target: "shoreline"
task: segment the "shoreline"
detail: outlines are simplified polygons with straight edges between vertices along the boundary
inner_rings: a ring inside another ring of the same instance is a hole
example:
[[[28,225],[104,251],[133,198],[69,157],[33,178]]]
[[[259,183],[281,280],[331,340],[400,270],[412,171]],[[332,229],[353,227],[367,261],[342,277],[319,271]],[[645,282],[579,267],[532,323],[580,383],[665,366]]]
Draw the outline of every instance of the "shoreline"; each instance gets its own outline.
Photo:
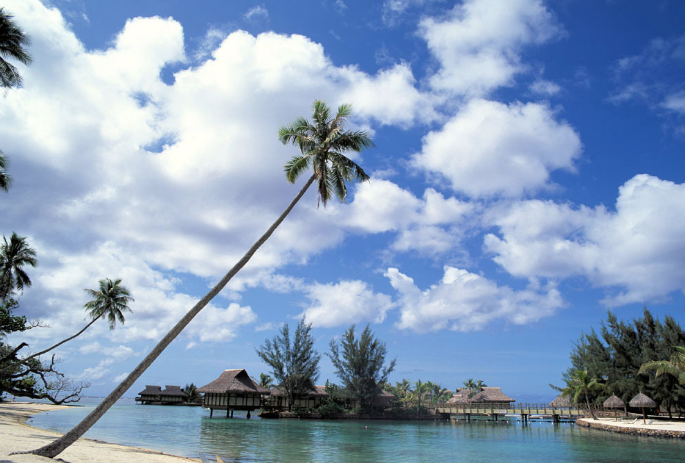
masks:
[[[12,452],[33,450],[47,444],[61,434],[34,427],[27,423],[30,416],[40,413],[69,408],[69,406],[26,402],[2,402],[0,406],[0,460],[4,463],[43,463],[60,459],[69,463],[88,463],[96,461],[100,463],[129,463],[133,461],[137,463],[198,463],[202,460],[174,455],[142,448],[109,443],[104,441],[85,438],[81,438],[53,460],[35,455],[26,454],[10,455]]]
[[[601,418],[597,421],[586,418],[579,418],[576,422],[577,426],[609,432],[639,436],[678,439],[685,439],[685,422],[661,421],[653,421],[648,424],[643,424],[642,417],[633,422],[615,421],[614,418]]]

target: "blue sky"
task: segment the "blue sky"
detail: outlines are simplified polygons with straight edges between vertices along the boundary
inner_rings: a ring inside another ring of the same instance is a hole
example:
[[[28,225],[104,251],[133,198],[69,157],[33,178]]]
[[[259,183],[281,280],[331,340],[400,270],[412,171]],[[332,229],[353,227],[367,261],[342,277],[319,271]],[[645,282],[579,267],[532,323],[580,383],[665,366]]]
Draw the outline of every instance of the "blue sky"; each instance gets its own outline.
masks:
[[[43,320],[51,329],[34,330],[12,340],[27,340],[35,350],[78,331],[84,324],[86,293],[100,278],[121,278],[136,299],[124,325],[111,332],[103,322],[60,350],[61,369],[73,379],[91,382],[90,395],[105,395],[271,224],[300,188],[284,180],[282,166],[295,152],[277,142],[278,127],[310,114],[313,100],[353,104],[351,127],[370,131],[377,146],[356,158],[373,179],[351,187],[348,202],[317,209],[315,192],[309,192],[266,245],[127,393],[130,397],[149,384],[206,384],[228,368],[246,368],[253,377],[267,370],[254,351],[280,327],[305,316],[313,325],[320,353],[351,324],[369,324],[398,362],[391,379],[430,380],[454,390],[468,378],[481,379],[522,401],[553,398],[549,383],[559,383],[574,341],[613,310],[623,319],[639,317],[645,304],[657,315],[683,319],[685,204],[683,149],[685,145],[685,5],[677,1],[471,1],[389,0],[372,3],[336,0],[298,2],[298,8],[281,1],[70,1],[6,0],[4,6],[32,38],[33,65],[22,69],[24,87],[7,91],[0,104],[2,150],[9,158],[14,187],[0,198],[1,233],[26,235],[41,263],[30,272],[34,285],[23,294],[20,313]],[[322,357],[320,383],[336,380],[329,359]]]

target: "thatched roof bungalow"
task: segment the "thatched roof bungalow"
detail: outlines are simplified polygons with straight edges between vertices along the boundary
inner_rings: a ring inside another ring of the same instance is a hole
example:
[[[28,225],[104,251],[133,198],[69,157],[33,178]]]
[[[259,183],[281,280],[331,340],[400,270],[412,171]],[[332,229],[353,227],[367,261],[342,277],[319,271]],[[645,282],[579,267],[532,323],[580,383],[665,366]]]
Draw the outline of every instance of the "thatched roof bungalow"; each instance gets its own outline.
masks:
[[[381,389],[373,399],[371,399],[370,406],[372,408],[386,408],[390,406],[392,402],[396,401],[397,399],[395,395],[387,391]],[[350,409],[355,409],[361,407],[361,403],[358,398],[353,397],[345,390],[345,406]]]
[[[186,398],[184,393],[180,386],[166,385],[164,390],[160,393],[160,399],[162,403],[167,405],[172,404],[179,404],[185,402]]]
[[[470,403],[470,399],[471,389],[467,388],[458,388],[451,398],[447,402],[447,404],[454,405],[465,405]]]
[[[136,402],[140,402],[142,404],[146,404],[161,403],[161,397],[162,391],[161,386],[151,385],[146,385],[146,389],[140,392],[138,397],[134,398]]]
[[[325,398],[326,398],[330,395],[325,391],[325,386],[314,386],[314,388],[302,392],[293,399],[292,407],[299,408],[314,408],[319,406]],[[281,409],[289,409],[289,403],[284,389],[280,386],[277,386],[271,389],[271,395],[270,404]]]
[[[512,402],[516,400],[504,394],[499,387],[482,387],[480,392],[471,398],[471,403],[500,404],[505,407],[509,405]]]
[[[571,403],[570,397],[562,395],[559,395],[559,396],[549,403],[549,406],[553,408],[570,408],[572,404]]]
[[[230,369],[224,371],[217,379],[206,385],[196,390],[204,394],[204,398],[202,406],[210,409],[210,418],[213,414],[214,409],[227,410],[227,416],[232,415],[232,410],[245,410],[248,412],[247,417],[250,418],[250,412],[261,407],[262,403],[262,396],[269,395],[270,391],[251,379],[245,369]]]

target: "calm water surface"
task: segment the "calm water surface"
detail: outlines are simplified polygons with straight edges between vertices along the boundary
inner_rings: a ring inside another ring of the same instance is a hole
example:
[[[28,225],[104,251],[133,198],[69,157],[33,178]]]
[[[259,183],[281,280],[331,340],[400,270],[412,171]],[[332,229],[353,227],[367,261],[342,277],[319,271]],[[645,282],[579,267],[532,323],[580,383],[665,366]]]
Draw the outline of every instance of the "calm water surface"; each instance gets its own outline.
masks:
[[[444,461],[477,462],[499,461],[514,462],[685,462],[685,441],[627,436],[582,428],[570,424],[536,423],[525,426],[517,422],[473,422],[469,423],[429,422],[329,421],[247,419],[236,414],[234,419],[209,418],[209,411],[198,407],[137,406],[132,400],[121,400],[87,433],[86,437],[197,458],[199,452],[213,452],[232,456],[232,461],[257,462],[372,462],[377,461],[410,462],[417,461],[438,463]],[[82,406],[33,416],[31,425],[64,433],[79,422],[97,403],[82,402]]]

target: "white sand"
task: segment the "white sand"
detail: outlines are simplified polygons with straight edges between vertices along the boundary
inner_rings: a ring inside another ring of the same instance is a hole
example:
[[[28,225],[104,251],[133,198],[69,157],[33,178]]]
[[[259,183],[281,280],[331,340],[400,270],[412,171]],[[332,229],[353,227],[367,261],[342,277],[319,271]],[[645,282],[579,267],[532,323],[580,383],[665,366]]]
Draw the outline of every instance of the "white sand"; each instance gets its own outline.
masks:
[[[639,429],[648,430],[661,430],[670,431],[685,432],[685,422],[681,421],[675,422],[676,421],[654,420],[647,419],[645,424],[642,417],[641,417],[636,419],[627,421],[623,420],[616,421],[615,418],[600,418],[599,420],[595,421],[590,418],[585,418],[581,420],[589,423],[598,422],[604,425],[619,428]]]
[[[42,463],[61,460],[70,463],[184,463],[199,462],[200,460],[175,456],[149,450],[113,444],[82,438],[67,449],[54,460],[34,455],[10,455],[11,452],[33,450],[43,446],[54,440],[60,434],[35,428],[26,424],[27,417],[38,413],[66,408],[65,406],[59,406],[26,402],[0,403],[0,463]]]

